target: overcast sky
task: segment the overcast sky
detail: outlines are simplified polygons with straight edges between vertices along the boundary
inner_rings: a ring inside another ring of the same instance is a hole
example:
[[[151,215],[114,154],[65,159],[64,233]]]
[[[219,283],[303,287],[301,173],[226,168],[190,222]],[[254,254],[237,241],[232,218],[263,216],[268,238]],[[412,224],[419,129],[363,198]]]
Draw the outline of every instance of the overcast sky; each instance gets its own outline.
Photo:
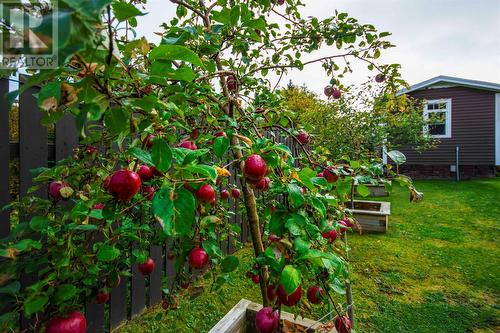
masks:
[[[333,15],[335,9],[348,13],[363,23],[371,23],[381,31],[388,31],[392,33],[390,41],[398,47],[385,51],[380,60],[389,63],[401,63],[403,78],[412,85],[438,75],[446,75],[500,83],[500,0],[316,0],[304,0],[306,6],[303,10],[304,17],[311,15],[323,18]],[[145,35],[150,41],[158,42],[159,38],[153,32],[162,30],[158,26],[163,22],[168,22],[175,12],[175,6],[167,0],[151,0],[146,10],[148,14],[139,19],[139,35]],[[282,84],[286,84],[290,80],[297,84],[305,84],[315,92],[320,93],[329,80],[319,65],[313,65],[304,72],[296,71],[289,74]],[[354,68],[355,72],[345,79],[345,83],[363,83],[370,73],[364,64]],[[325,49],[321,54],[332,54],[335,49]]]

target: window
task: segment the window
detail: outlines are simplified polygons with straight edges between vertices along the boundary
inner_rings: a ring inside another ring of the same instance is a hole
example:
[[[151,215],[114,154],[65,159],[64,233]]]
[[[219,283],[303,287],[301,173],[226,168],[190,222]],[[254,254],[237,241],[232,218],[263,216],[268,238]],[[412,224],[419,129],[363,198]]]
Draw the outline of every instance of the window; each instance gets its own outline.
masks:
[[[427,124],[424,128],[424,132],[433,137],[440,138],[451,138],[451,99],[444,100],[429,100],[424,107],[424,118],[427,122]]]

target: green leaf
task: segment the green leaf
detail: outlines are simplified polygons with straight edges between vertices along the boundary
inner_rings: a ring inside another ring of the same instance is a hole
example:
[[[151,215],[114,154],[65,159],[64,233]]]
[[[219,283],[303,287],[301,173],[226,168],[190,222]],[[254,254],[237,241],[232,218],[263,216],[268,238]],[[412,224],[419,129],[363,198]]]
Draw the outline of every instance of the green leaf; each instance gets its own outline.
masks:
[[[225,273],[229,273],[233,271],[238,267],[239,263],[238,257],[230,255],[232,256],[228,256],[221,262],[222,272]]]
[[[406,161],[406,156],[402,153],[401,152],[396,150],[392,150],[392,151],[387,152],[387,156],[390,156],[388,157],[396,163],[394,164],[400,165],[405,163]]]
[[[275,146],[274,145],[274,149],[279,151],[284,152],[288,155],[290,156],[294,156],[293,155],[290,149],[287,145],[283,144],[279,144]]]
[[[149,55],[151,60],[156,60],[160,59],[165,60],[175,60],[186,61],[194,65],[204,68],[204,66],[201,60],[196,53],[189,49],[183,46],[175,45],[167,45],[163,44],[158,46],[151,51]]]
[[[366,197],[370,195],[370,191],[368,187],[367,186],[362,184],[358,184],[356,188],[357,191],[359,195],[363,196],[361,197]]]
[[[173,228],[172,219],[174,212],[174,203],[172,199],[172,189],[168,185],[164,185],[160,190],[156,192],[153,201],[153,210],[154,214],[163,226],[164,231],[168,236],[172,236],[173,232]]]
[[[229,139],[226,137],[221,136],[216,138],[213,143],[214,152],[217,157],[222,158],[223,156],[227,151],[229,147],[230,143]]]
[[[217,171],[213,167],[205,165],[188,165],[185,169],[193,173],[201,174],[209,177],[212,181],[216,181],[217,177]]]
[[[326,217],[326,208],[323,202],[319,198],[315,197],[310,197],[310,202],[313,207],[320,213],[321,217]]]
[[[213,258],[217,257],[222,258],[223,254],[220,248],[219,243],[213,240],[206,240],[202,242],[202,246],[206,251],[209,256],[209,257]]]
[[[215,21],[222,23],[226,25],[231,25],[231,11],[227,8],[223,8],[220,12],[218,11],[213,10],[211,13],[212,15],[212,19]]]
[[[192,229],[193,224],[195,220],[195,216],[196,204],[195,199],[192,193],[186,189],[180,187],[175,193],[176,197],[174,201],[175,216],[174,227],[175,233],[182,236],[188,234]]]
[[[143,162],[148,165],[152,165],[154,164],[150,153],[138,147],[133,147],[129,149],[129,154]]]
[[[10,327],[6,325],[17,325],[14,323],[17,323],[19,319],[19,313],[17,312],[8,312],[1,315],[0,316],[0,327]],[[10,326],[13,327],[15,326]]]
[[[303,255],[307,253],[309,251],[310,247],[311,244],[308,242],[300,238],[296,238],[293,243],[293,247],[295,251],[296,251],[298,255]]]
[[[337,183],[337,191],[340,197],[342,197],[346,194],[350,194],[351,190],[352,182],[351,184],[351,179],[350,177],[346,177],[345,179],[338,180]]]
[[[350,166],[354,169],[358,169],[361,165],[362,164],[358,161],[355,160],[351,161],[350,162]]]
[[[186,154],[182,163],[184,165],[185,165],[192,162],[193,161],[197,158],[201,156],[205,155],[210,152],[209,151],[208,149],[203,149],[191,150],[183,148],[178,148],[187,151],[187,154]]]
[[[153,139],[153,145],[151,155],[152,161],[154,166],[159,170],[165,173],[170,167],[172,159],[172,152],[169,146],[164,140],[160,138]]]
[[[98,227],[96,225],[90,224],[83,224],[81,225],[77,225],[77,226],[73,228],[73,230],[88,231],[94,230],[98,230]],[[102,220],[102,216],[101,214],[101,218]]]
[[[280,236],[283,235],[284,231],[285,224],[284,221],[283,214],[276,212],[271,215],[271,218],[269,224],[269,229],[270,233]]]
[[[111,134],[117,135],[129,129],[129,120],[130,116],[124,109],[120,108],[113,108],[105,113],[105,117],[104,118],[106,127],[107,127]]]
[[[254,19],[244,22],[243,26],[247,26],[247,27],[256,29],[265,30],[266,26],[266,22],[264,18],[262,16],[257,19]]]
[[[23,305],[23,308],[25,313],[27,317],[29,317],[33,314],[38,312],[42,310],[47,303],[49,299],[47,295],[45,294],[40,294],[36,295],[32,295],[26,299],[26,300]]]
[[[31,220],[29,224],[30,224],[30,228],[35,231],[41,232],[46,230],[49,224],[49,221],[47,217],[43,216],[34,216]]]
[[[302,169],[301,169],[298,174],[299,174],[299,178],[302,183],[310,189],[312,190],[315,188],[314,184],[311,179],[315,177],[316,176],[316,172],[313,170],[307,167]]]
[[[230,14],[231,25],[233,26],[237,25],[238,21],[239,21],[240,13],[240,6],[238,5],[236,5],[232,7]]]
[[[134,17],[137,16],[141,16],[146,14],[147,13],[142,13],[138,8],[131,4],[121,1],[119,2],[114,2],[112,6],[113,8],[113,13],[116,19],[121,22]]]
[[[300,189],[300,187],[293,183],[289,183],[291,184],[288,184],[287,189],[291,203],[294,208],[297,208],[303,205],[305,199]]]
[[[30,250],[34,248],[37,249],[41,249],[42,245],[40,242],[35,240],[29,239],[26,238],[21,240],[17,243],[12,246],[13,248],[17,250],[22,251]]]
[[[13,294],[17,293],[20,289],[21,285],[19,281],[15,281],[5,286],[0,288],[0,294]]]
[[[59,286],[54,296],[56,304],[58,304],[68,300],[74,297],[79,291],[74,285],[70,284],[64,284]]]
[[[290,265],[287,265],[283,270],[281,276],[281,283],[288,297],[291,294],[297,289],[301,282],[301,272],[294,267]]]
[[[97,253],[97,259],[101,261],[111,261],[115,259],[120,256],[120,251],[116,248],[114,246],[106,245],[102,245],[99,249]]]

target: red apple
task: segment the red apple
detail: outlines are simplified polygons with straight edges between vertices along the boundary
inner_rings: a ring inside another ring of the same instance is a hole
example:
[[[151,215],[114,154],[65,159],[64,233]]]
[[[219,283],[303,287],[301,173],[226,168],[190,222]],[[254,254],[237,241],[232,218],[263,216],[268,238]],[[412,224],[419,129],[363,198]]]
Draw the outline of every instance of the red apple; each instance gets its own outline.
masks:
[[[256,327],[259,333],[273,333],[277,329],[279,322],[279,315],[277,311],[275,311],[270,307],[265,307],[260,310],[256,313],[255,321]]]
[[[103,209],[105,205],[101,203],[97,203],[93,205],[92,208],[94,210],[99,210]]]
[[[254,184],[256,185],[254,185],[256,189],[265,191],[269,190],[270,186],[270,178],[268,177],[266,177],[259,180],[259,181]]]
[[[226,133],[224,131],[221,131],[214,133],[214,137],[227,137]]]
[[[90,155],[98,152],[98,148],[94,146],[86,146],[85,148],[85,152]]]
[[[385,75],[382,73],[380,73],[375,76],[375,80],[377,83],[381,83],[385,81]]]
[[[333,94],[333,90],[335,89],[331,86],[326,86],[324,89],[324,93],[327,97],[331,97]]]
[[[338,333],[350,333],[351,331],[351,324],[350,320],[347,316],[343,316],[341,317],[337,316],[335,319],[335,327]]]
[[[145,165],[141,165],[138,170],[137,173],[140,177],[142,182],[149,181],[153,176],[153,171],[149,166]]]
[[[222,190],[220,193],[221,199],[226,200],[228,199],[230,195],[229,191],[225,190]]]
[[[63,199],[62,192],[61,194],[61,189],[64,187],[69,187],[69,184],[59,181],[52,181],[48,186],[48,193],[51,198],[55,201],[59,201],[59,200]]]
[[[268,298],[270,302],[274,302],[276,300],[277,296],[276,291],[276,287],[274,285],[270,284],[267,287],[266,293]]]
[[[226,85],[228,89],[228,90],[232,91],[236,91],[238,86],[238,84],[236,78],[232,75],[231,75],[227,77],[226,81]]]
[[[323,176],[327,181],[328,183],[332,183],[337,181],[339,177],[333,170],[329,169],[325,169],[324,171],[323,169]]]
[[[341,232],[343,233],[347,231],[349,229],[347,228],[352,228],[354,226],[352,222],[349,219],[345,218],[338,222],[338,224],[342,226],[340,229]]]
[[[109,298],[110,297],[108,292],[104,290],[99,290],[96,296],[96,303],[99,304],[104,304],[108,302]]]
[[[308,288],[307,295],[308,300],[313,304],[320,304],[325,294],[324,290],[320,287],[315,285]]]
[[[156,168],[157,167],[152,166],[152,167],[149,168],[152,170],[154,176],[163,176],[163,173]]]
[[[265,160],[259,155],[255,154],[249,156],[245,162],[244,171],[245,176],[249,181],[254,183],[260,180],[266,175],[267,169]]]
[[[155,190],[153,186],[149,186],[143,186],[142,191],[142,196],[148,200],[153,200],[155,194]]]
[[[195,248],[190,251],[189,258],[188,257],[189,263],[193,268],[200,269],[202,268],[208,263],[209,259],[208,255],[204,249],[200,248]]]
[[[272,205],[274,206],[271,206],[271,213],[277,212],[275,211],[277,210],[276,206]]]
[[[332,93],[332,97],[335,99],[339,99],[341,97],[342,93],[340,89],[336,88],[334,88]]]
[[[155,263],[153,259],[149,257],[149,258],[146,259],[146,261],[138,265],[138,269],[141,274],[144,275],[149,275],[153,272],[155,267]]]
[[[278,287],[277,291],[277,295],[281,303],[287,306],[293,306],[299,302],[301,298],[302,294],[302,289],[300,284],[297,289],[289,295],[287,297],[287,295],[284,289],[281,284]]]
[[[281,238],[273,234],[271,234],[268,236],[268,240],[272,242],[275,242],[280,240]]]
[[[236,188],[235,188],[233,189],[232,189],[231,193],[232,197],[236,199],[240,198],[241,194],[240,190]]]
[[[153,141],[156,137],[156,136],[152,134],[148,134],[144,140],[143,142],[144,146],[148,149],[151,149],[153,145]]]
[[[185,140],[187,141],[182,141],[179,145],[179,147],[185,148],[191,150],[197,150],[197,146],[193,142],[189,141]]]
[[[190,134],[190,137],[192,140],[196,140],[194,139],[198,138],[199,134],[199,129],[196,128],[192,130]]]
[[[302,131],[302,133],[301,131],[297,137],[298,141],[302,144],[309,144],[310,142],[310,137],[306,132]]]
[[[252,279],[253,283],[258,284],[260,283],[260,276],[258,274],[254,274],[256,275],[253,275],[251,279]]]
[[[322,171],[320,172],[318,172],[316,176],[317,177],[324,177],[324,172]]]
[[[322,233],[322,237],[326,239],[331,243],[335,241],[337,237],[337,233],[335,229],[333,229]]]
[[[112,175],[110,180],[108,189],[111,194],[116,198],[121,201],[128,201],[137,194],[140,188],[141,184],[141,180],[138,174],[132,171],[126,169],[122,169],[117,171]]]
[[[203,184],[196,192],[196,196],[199,201],[207,203],[210,203],[216,199],[216,195],[215,191],[212,186],[207,184]]]
[[[246,273],[246,277],[252,279],[255,274],[251,271],[247,271]]]
[[[79,312],[75,311],[75,312],[70,313],[66,316],[57,316],[50,319],[46,325],[45,333],[86,333],[87,323],[85,317]]]

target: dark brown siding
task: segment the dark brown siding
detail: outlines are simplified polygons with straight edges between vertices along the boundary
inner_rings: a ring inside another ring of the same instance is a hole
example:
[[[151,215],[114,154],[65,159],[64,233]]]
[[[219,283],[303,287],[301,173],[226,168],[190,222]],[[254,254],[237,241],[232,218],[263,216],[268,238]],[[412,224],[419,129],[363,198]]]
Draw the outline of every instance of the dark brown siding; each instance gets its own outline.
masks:
[[[412,149],[400,149],[407,157],[407,164],[417,164],[434,165],[438,164],[447,165],[455,164],[455,154],[456,146],[460,147],[460,165],[495,165],[495,92],[462,87],[452,87],[421,90],[410,93],[412,97],[430,100],[451,98],[452,109],[451,113],[452,123],[452,137],[448,139],[442,138],[436,148],[420,154]]]

